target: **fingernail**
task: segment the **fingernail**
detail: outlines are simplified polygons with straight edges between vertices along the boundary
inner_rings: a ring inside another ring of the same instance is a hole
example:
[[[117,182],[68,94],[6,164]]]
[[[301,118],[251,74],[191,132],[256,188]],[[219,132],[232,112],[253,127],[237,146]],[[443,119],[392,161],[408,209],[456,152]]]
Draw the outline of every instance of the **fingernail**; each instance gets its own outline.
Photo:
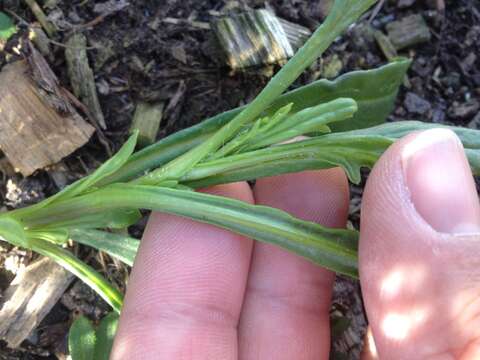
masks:
[[[406,182],[410,192],[411,199],[418,213],[438,232],[457,234],[479,233],[480,229],[480,207],[475,184],[468,161],[465,155],[463,147],[459,139],[452,131],[445,129],[432,129],[420,133],[409,143],[404,147],[402,155],[403,167]]]

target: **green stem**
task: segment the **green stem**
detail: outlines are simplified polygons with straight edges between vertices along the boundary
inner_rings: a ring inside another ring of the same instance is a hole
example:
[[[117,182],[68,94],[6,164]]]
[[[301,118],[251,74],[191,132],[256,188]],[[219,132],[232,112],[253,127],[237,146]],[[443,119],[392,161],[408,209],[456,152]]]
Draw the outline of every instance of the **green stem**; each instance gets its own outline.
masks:
[[[123,302],[123,297],[121,293],[107,281],[97,272],[89,266],[84,263],[69,252],[51,243],[37,239],[29,239],[30,248],[34,251],[42,255],[50,258],[63,267],[81,279],[95,291],[118,313],[120,312]]]

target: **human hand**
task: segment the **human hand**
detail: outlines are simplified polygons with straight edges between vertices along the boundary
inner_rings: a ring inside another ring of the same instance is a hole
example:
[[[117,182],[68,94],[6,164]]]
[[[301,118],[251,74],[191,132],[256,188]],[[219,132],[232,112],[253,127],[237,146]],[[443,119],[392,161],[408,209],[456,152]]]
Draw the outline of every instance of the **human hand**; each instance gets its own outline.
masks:
[[[133,268],[111,359],[328,359],[330,342],[329,311],[334,274],[272,245],[256,242],[212,226],[169,215],[156,213],[151,216]],[[462,148],[454,134],[446,130],[430,130],[401,139],[384,154],[370,175],[363,197],[360,245],[360,276],[366,310],[380,359],[458,359],[480,359],[480,208],[474,182]],[[280,208],[298,217],[332,227],[345,227],[348,211],[348,182],[342,170],[328,170],[285,175],[258,180],[253,191],[244,183],[216,186],[207,192]]]

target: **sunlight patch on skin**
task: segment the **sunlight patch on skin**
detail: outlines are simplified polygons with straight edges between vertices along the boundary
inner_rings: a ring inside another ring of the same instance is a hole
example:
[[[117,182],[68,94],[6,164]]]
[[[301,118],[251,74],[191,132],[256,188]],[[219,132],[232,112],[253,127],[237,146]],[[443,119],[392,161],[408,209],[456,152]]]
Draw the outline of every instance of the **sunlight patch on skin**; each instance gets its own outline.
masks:
[[[405,275],[404,271],[400,270],[394,270],[384,277],[381,284],[381,295],[384,299],[386,297],[388,298],[396,296],[399,292],[403,284],[405,279]]]
[[[409,265],[407,271],[406,267],[395,268],[395,269],[387,274],[383,279],[380,286],[380,294],[382,298],[389,299],[393,298],[406,290],[414,291],[422,285],[426,274],[424,268],[420,266],[413,266]]]
[[[426,308],[417,308],[412,311],[404,313],[388,313],[383,319],[381,327],[384,335],[388,338],[393,340],[400,341],[406,340],[419,325],[425,321],[428,312]]]

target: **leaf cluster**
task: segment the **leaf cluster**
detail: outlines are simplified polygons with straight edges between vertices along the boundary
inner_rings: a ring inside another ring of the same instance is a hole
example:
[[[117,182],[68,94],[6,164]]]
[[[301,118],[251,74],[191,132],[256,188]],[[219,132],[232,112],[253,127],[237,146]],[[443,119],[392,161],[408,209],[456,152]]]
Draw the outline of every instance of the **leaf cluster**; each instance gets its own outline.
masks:
[[[115,230],[126,228],[140,220],[140,209],[160,211],[219,226],[257,240],[274,244],[302,256],[319,265],[352,277],[358,277],[357,260],[358,231],[348,229],[329,229],[314,223],[298,219],[280,210],[193,191],[202,187],[308,170],[326,169],[341,166],[354,184],[361,181],[361,168],[371,168],[387,148],[395,141],[406,134],[439,126],[415,121],[385,123],[410,63],[407,59],[398,59],[377,69],[347,73],[333,81],[321,80],[285,93],[294,80],[352,23],[358,19],[376,0],[336,0],[328,18],[300,50],[276,75],[252,103],[208,119],[195,126],[172,135],[140,151],[135,152],[137,133],[133,134],[115,155],[91,174],[67,187],[57,194],[33,206],[0,214],[0,239],[49,257],[82,279],[119,313],[123,303],[122,294],[98,272],[74,256],[67,248],[70,240],[101,250],[132,267],[140,241]],[[86,319],[78,318],[71,331],[70,348],[74,360],[86,358],[100,359],[97,349],[111,345],[111,334],[116,317],[112,314],[96,331]],[[451,127],[463,142],[473,172],[480,175],[480,137],[478,131]]]

